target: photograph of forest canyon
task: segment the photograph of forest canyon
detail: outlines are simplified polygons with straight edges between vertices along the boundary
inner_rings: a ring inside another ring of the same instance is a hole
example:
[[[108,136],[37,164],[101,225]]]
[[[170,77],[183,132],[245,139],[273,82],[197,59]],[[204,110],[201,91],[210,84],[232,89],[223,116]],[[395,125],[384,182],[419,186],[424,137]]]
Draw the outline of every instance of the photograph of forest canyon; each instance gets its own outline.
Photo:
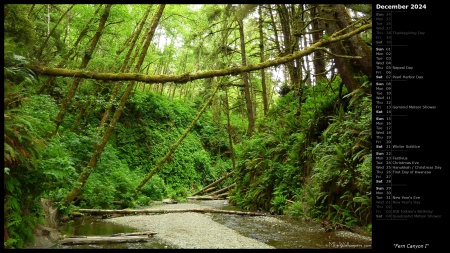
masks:
[[[43,238],[53,245],[75,233],[64,235],[64,229],[75,224],[102,224],[109,219],[141,217],[163,218],[173,208],[181,215],[207,217],[218,226],[231,228],[247,238],[278,248],[327,248],[338,245],[362,243],[351,239],[351,235],[372,237],[372,4],[4,4],[4,249],[29,248]],[[164,230],[155,230],[155,238],[164,238]],[[180,208],[195,206],[195,213]],[[334,242],[318,242],[331,236]]]

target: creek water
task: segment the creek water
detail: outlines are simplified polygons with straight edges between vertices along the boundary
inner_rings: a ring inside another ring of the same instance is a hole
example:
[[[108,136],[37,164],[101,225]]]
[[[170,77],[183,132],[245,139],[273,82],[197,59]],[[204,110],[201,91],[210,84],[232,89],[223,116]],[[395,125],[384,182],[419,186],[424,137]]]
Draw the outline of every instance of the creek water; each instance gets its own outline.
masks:
[[[230,214],[212,213],[211,216],[214,221],[230,228],[245,236],[255,239],[274,247],[278,249],[316,249],[351,248],[372,249],[371,238],[366,234],[356,233],[345,231],[332,231],[326,232],[322,227],[321,223],[291,218],[285,215],[267,216],[251,216]],[[137,232],[132,228],[105,221],[98,216],[86,216],[88,217],[77,218],[67,224],[62,228],[61,233],[67,236],[78,236],[109,235],[117,233],[122,233]],[[171,249],[172,247],[161,242],[154,238],[147,242],[125,243],[98,244],[76,245],[55,245],[55,248],[64,249]],[[211,206],[216,209],[235,210],[241,210],[234,206],[230,205],[225,201],[197,201],[194,203],[206,206]]]

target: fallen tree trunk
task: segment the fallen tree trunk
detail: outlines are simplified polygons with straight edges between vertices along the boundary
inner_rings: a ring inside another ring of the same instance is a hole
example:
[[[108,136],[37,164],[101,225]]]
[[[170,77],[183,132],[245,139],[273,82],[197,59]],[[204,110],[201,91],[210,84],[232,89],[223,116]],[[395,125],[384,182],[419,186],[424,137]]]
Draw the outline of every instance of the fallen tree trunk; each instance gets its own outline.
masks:
[[[228,192],[223,192],[225,193],[222,193],[214,196],[217,196],[218,198],[225,199],[228,197]]]
[[[122,233],[105,236],[74,236],[66,237],[59,242],[63,245],[89,244],[102,243],[121,243],[140,242],[144,242],[150,239],[156,233],[148,231],[146,232]]]
[[[155,234],[156,234],[156,232],[146,231],[144,232],[140,232],[124,233],[119,233],[110,235],[111,237],[122,236],[137,236],[144,235],[151,236]]]
[[[223,194],[211,196],[195,196],[187,197],[188,200],[216,200],[225,199],[227,194],[229,193],[225,193],[225,196],[221,195]]]
[[[233,174],[233,171],[232,171],[221,178],[210,184],[205,187],[199,191],[191,195],[192,196],[198,195],[203,193],[207,192],[208,189],[216,185],[224,180]]]
[[[216,188],[214,187],[209,187],[211,188],[206,188],[204,191],[204,193],[207,193],[212,191]]]
[[[261,216],[265,216],[268,214],[251,212],[239,211],[228,210],[212,209],[205,209],[199,208],[201,209],[137,209],[139,210],[131,209],[116,210],[98,209],[79,209],[78,212],[81,213],[88,213],[96,215],[107,214],[129,214],[133,215],[140,214],[165,213],[187,212],[208,213],[218,213],[233,214],[240,215]]]
[[[231,188],[235,186],[235,183],[234,183],[230,185],[229,186],[222,189],[218,190],[214,192],[211,192],[210,195],[215,195],[226,192],[227,191]]]

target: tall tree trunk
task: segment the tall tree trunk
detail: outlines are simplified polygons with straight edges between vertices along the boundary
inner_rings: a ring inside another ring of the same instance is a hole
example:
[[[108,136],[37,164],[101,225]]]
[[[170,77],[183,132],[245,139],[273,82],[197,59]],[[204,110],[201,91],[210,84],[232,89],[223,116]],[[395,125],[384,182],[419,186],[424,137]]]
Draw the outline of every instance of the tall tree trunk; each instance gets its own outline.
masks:
[[[259,19],[259,38],[260,58],[260,62],[264,62],[265,60],[264,43],[263,22],[262,9],[261,4],[258,9]],[[264,116],[266,116],[268,112],[268,107],[267,94],[266,85],[265,70],[261,68],[260,72],[261,76],[262,94]]]
[[[319,82],[325,80],[326,80],[326,63],[325,56],[323,51],[320,50],[313,53],[313,63],[316,81]],[[310,5],[311,9],[311,15],[312,35],[312,39],[313,37],[312,43],[316,43],[323,36],[324,28],[319,20],[318,12],[318,8],[319,8],[317,4]]]
[[[271,23],[274,34],[275,40],[275,48],[277,49],[278,53],[279,56],[283,56],[282,49],[279,41],[278,34],[277,22],[275,22],[275,19],[272,10],[271,5],[268,5],[270,17],[271,19]]]
[[[88,64],[100,38],[105,25],[109,15],[110,11],[112,5],[110,4],[106,6],[95,35],[92,40],[89,49],[85,52],[81,63],[79,69],[85,68]],[[54,135],[58,132],[59,128],[62,123],[65,114],[69,106],[72,99],[75,95],[77,89],[82,79],[76,78],[73,83],[66,97],[63,101],[58,114],[55,120],[56,124],[56,128],[52,135]]]
[[[231,127],[230,112],[228,96],[228,87],[225,87],[225,103],[224,101],[226,113],[227,119],[227,130],[230,148],[230,157],[232,161],[233,170],[231,171],[235,171],[236,164],[234,151],[232,134]]]
[[[360,87],[360,83],[358,79],[354,77],[365,75],[371,79],[372,77],[372,53],[369,47],[364,43],[359,35],[357,35],[347,40],[329,45],[331,52],[336,55],[360,56],[360,58],[349,61],[349,60],[342,57],[334,57],[334,61],[339,72],[339,74],[349,92],[351,92]],[[344,30],[350,32],[356,29],[352,22],[351,18],[343,5],[339,4],[326,4],[320,5],[319,14],[321,24],[325,29],[327,34],[332,34]]]
[[[255,84],[256,83],[252,82],[252,78],[251,73],[248,73],[249,81],[249,85],[251,93],[252,110],[252,114],[254,118],[255,123],[256,122],[257,114],[257,104],[256,89]]]
[[[80,33],[77,39],[71,49],[63,56],[61,61],[58,63],[57,68],[59,68],[64,67],[66,63],[77,48],[79,43],[86,34],[91,24],[100,10],[102,5],[100,4],[96,10],[95,11],[93,15],[90,19],[86,24],[84,28]],[[42,93],[48,86],[54,82],[55,79],[56,78],[52,76],[47,79],[37,92],[38,95]]]
[[[151,6],[148,6],[140,23],[133,36],[131,43],[121,67],[121,68],[118,73],[121,73],[125,71],[128,65],[129,60],[131,56],[133,49],[136,51],[140,51],[134,47],[141,33],[143,27],[147,19],[151,9]],[[101,131],[102,130],[104,125],[108,119],[113,105],[113,103],[116,99],[117,95],[119,91],[122,86],[122,82],[117,82],[114,86],[114,87],[111,93],[111,96],[106,109],[102,116],[101,120],[97,129],[97,131]],[[131,61],[130,66],[132,63]]]
[[[251,97],[249,80],[248,79],[248,72],[243,72],[242,75],[244,86],[245,98],[247,111],[248,125],[248,135],[250,136],[253,134],[255,126],[255,116],[253,113],[253,107]],[[239,26],[240,41],[242,66],[245,67],[247,64],[245,47],[245,43],[244,30],[243,20],[238,19],[237,21]]]
[[[32,4],[28,13],[28,17],[31,17],[33,11],[35,6],[35,4]]]
[[[94,169],[117,123],[134,86],[135,81],[130,81],[122,97],[118,107],[114,114],[111,122],[106,130],[101,142],[95,145],[93,155],[85,169],[83,170],[78,179],[78,183],[66,197],[65,200],[65,204],[68,204],[72,202],[76,196],[80,194],[81,190],[87,181],[90,175]],[[147,50],[153,37],[160,19],[164,10],[165,4],[160,4],[156,13],[155,14],[151,23],[151,29],[143,48],[139,59],[135,67],[137,70],[141,67],[147,52]]]
[[[171,92],[168,97],[171,101],[175,98],[174,97],[176,89],[176,84],[173,83],[172,85],[173,89],[172,88]]]
[[[269,91],[270,95],[269,99],[268,100],[269,104],[273,104],[273,96],[275,93],[275,89],[274,91],[273,87],[272,85],[269,85]],[[272,80],[272,74],[271,72],[267,73],[269,74],[269,76],[268,80]],[[271,86],[272,86],[272,88],[270,88]]]
[[[289,10],[285,4],[278,4],[278,12],[282,29],[284,40],[284,47],[283,54],[291,54],[294,52],[298,51],[298,41],[297,37],[293,36],[297,31],[292,31],[296,21],[294,20],[296,14],[293,9],[291,15],[289,15]],[[289,76],[291,89],[295,91],[299,101],[300,102],[299,107],[301,106],[302,87],[301,86],[301,61],[298,59],[296,59],[286,64],[286,65]],[[296,112],[299,113],[299,110]]]
[[[129,45],[129,48],[134,48],[134,44],[135,44],[137,39],[140,35],[143,27],[147,19],[151,9],[152,9],[153,5],[148,5],[148,6],[140,22],[136,27],[136,28],[133,33],[126,41],[117,51],[117,55],[120,55]],[[130,57],[127,53],[127,57],[129,58]]]
[[[287,5],[283,4],[278,4],[278,12],[282,29],[284,40],[284,54],[291,54],[299,50],[299,39],[297,35],[301,34],[300,28],[302,21],[299,16],[299,10],[295,9],[295,5],[290,5],[290,12]],[[301,111],[302,99],[303,93],[302,74],[301,70],[302,68],[302,64],[301,59],[296,59],[291,62],[288,62],[286,65],[290,81],[290,85],[292,90],[294,90],[296,96],[299,102],[299,106],[297,107],[296,116],[300,115]]]
[[[298,51],[300,44],[300,40],[298,35],[302,34],[302,30],[305,23],[303,19],[303,15],[301,15],[303,12],[303,4],[297,5],[291,5],[291,14],[292,12],[291,26],[293,30],[292,35],[292,53]],[[300,115],[301,113],[303,97],[304,88],[305,84],[303,78],[302,66],[302,62],[303,58],[294,60],[294,65],[293,69],[295,78],[294,86],[299,104],[297,108],[296,115]],[[295,7],[298,6],[298,9]]]
[[[50,11],[51,9],[50,4],[47,4],[47,35],[51,34],[50,33],[50,20],[51,22],[50,15]]]
[[[183,100],[185,103],[190,93],[191,85],[192,87],[191,83],[187,83],[185,90],[184,96],[184,100]]]
[[[304,72],[306,75],[303,79],[304,85],[312,86],[311,73],[311,65],[309,59],[309,57],[308,56],[301,59]],[[308,40],[311,41],[313,40],[307,36],[303,36],[303,43],[304,45],[308,45]]]
[[[63,43],[66,45],[70,44],[70,38],[67,37],[69,37],[70,29],[71,16],[69,15],[67,19],[66,26],[65,24],[64,34]]]
[[[37,51],[36,56],[37,59],[40,59],[42,55],[44,49],[47,45],[47,43],[50,38],[53,34],[57,27],[61,21],[65,16],[75,5],[73,4],[62,14],[58,21],[57,21],[52,29],[48,34],[46,38]]]
[[[128,72],[131,68],[133,62],[134,63],[135,62],[138,55],[139,55],[140,49],[142,49],[143,48],[146,41],[146,37],[142,37],[140,41],[138,42],[138,46],[136,47],[134,52],[133,55],[129,61],[129,63],[125,66],[124,71],[124,72]],[[151,32],[152,21],[150,21],[149,25],[145,31],[144,30],[144,34],[150,34]],[[158,11],[157,9],[156,13]]]

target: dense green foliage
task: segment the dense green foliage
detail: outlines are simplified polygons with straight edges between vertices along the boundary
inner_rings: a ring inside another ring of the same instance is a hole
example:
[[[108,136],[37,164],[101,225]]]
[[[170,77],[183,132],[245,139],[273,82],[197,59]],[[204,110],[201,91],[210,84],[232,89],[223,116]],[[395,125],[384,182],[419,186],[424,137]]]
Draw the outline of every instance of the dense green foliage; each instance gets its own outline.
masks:
[[[307,98],[302,104],[302,116],[295,116],[298,103],[292,92],[281,98],[260,127],[260,131],[250,139],[244,141],[236,147],[239,164],[235,179],[238,185],[230,199],[243,208],[254,210],[269,210],[273,213],[316,218],[325,218],[347,226],[371,224],[371,174],[372,170],[371,151],[371,96],[367,93],[371,87],[369,81],[359,90],[345,96],[343,103],[338,103],[336,91],[339,84],[335,81],[331,87],[321,83],[309,89]]]
[[[221,135],[211,123],[211,114],[204,114],[203,119],[187,137],[173,155],[171,161],[164,166],[159,174],[155,176],[144,186],[138,199],[134,203],[131,199],[132,191],[182,133],[195,115],[195,110],[187,104],[179,101],[170,101],[165,97],[149,92],[139,92],[133,95],[116,129],[115,135],[105,149],[99,162],[75,203],[79,208],[98,208],[111,209],[116,207],[112,204],[114,200],[125,201],[124,206],[148,205],[149,201],[158,200],[168,197],[179,200],[185,199],[189,193],[198,190],[222,176],[231,169],[230,163],[214,156],[218,151],[218,146],[226,147],[226,138],[219,138]],[[35,213],[39,213],[39,197],[55,200],[60,210],[68,215],[75,208],[62,205],[62,201],[73,186],[77,183],[77,179],[92,154],[92,149],[98,138],[93,127],[89,127],[76,133],[68,130],[71,122],[63,125],[58,135],[48,140],[44,149],[37,150],[36,142],[48,135],[54,128],[50,115],[54,115],[57,110],[57,106],[52,98],[46,95],[37,96],[22,90],[21,96],[26,97],[26,102],[20,104],[24,107],[8,108],[5,113],[9,120],[5,124],[5,135],[18,136],[7,131],[19,131],[22,139],[10,142],[27,145],[16,150],[5,143],[5,154],[11,163],[18,163],[22,160],[25,165],[11,170],[5,166],[5,186],[9,196],[5,203],[5,210],[12,215],[7,217],[10,236],[24,238],[20,243],[11,239],[6,246],[22,247],[24,243],[32,240],[31,228],[35,226],[25,219],[33,216],[21,216],[20,207],[32,205]],[[19,226],[16,230],[25,232],[16,234],[15,225]],[[29,156],[36,165],[29,163]],[[30,184],[30,190],[23,187]],[[92,119],[94,123],[99,121]]]
[[[141,176],[150,171],[169,148],[181,135],[195,117],[196,111],[185,103],[176,100],[170,101],[165,97],[149,92],[135,93],[129,103],[119,124],[116,128],[116,135],[114,139],[114,144],[117,148],[119,157],[126,162],[132,171],[137,170]],[[220,143],[212,143],[213,137],[221,134],[208,122],[208,115],[204,115],[203,120],[197,126],[194,131],[189,133],[185,140],[177,149],[168,163],[164,165],[158,175],[168,186],[168,195],[174,198],[187,197],[187,190],[204,186],[220,176],[226,171],[217,170],[213,166],[215,159],[210,152],[216,152],[216,145],[225,145]],[[218,141],[226,142],[226,138]],[[229,170],[232,168],[223,168]]]
[[[34,215],[39,213],[39,202],[35,201],[36,197],[40,195],[44,189],[42,183],[44,176],[43,171],[39,170],[38,162],[41,156],[43,150],[44,142],[39,133],[45,132],[45,127],[39,123],[39,119],[30,114],[31,109],[26,106],[30,102],[28,96],[31,86],[35,85],[38,81],[37,77],[30,71],[22,66],[25,62],[25,58],[17,54],[17,48],[9,42],[5,42],[4,75],[4,184],[4,226],[8,228],[9,240],[4,242],[5,247],[22,247],[27,243],[33,240],[32,228],[39,221],[40,215]]]
[[[31,4],[29,5],[4,5],[4,214],[5,248],[22,248],[33,242],[33,230],[38,223],[44,223],[41,198],[53,200],[61,216],[70,216],[78,208],[95,208],[112,209],[142,206],[167,198],[183,201],[190,195],[231,172],[233,176],[216,185],[217,190],[236,183],[229,193],[229,201],[246,210],[259,210],[309,219],[328,220],[337,225],[349,226],[360,225],[371,229],[371,183],[372,179],[371,132],[372,117],[371,84],[363,74],[358,80],[360,87],[352,92],[348,92],[339,76],[332,72],[330,80],[301,83],[303,94],[285,78],[273,77],[283,72],[284,65],[265,69],[265,84],[260,72],[250,71],[251,98],[246,97],[241,78],[236,75],[195,80],[185,83],[135,83],[122,111],[118,109],[129,81],[119,82],[38,75],[31,70],[33,64],[77,70],[83,61],[90,60],[86,70],[117,74],[125,59],[131,60],[128,70],[150,75],[166,75],[222,69],[242,65],[236,19],[245,19],[245,44],[248,64],[257,64],[261,61],[258,29],[259,23],[254,5],[206,5],[196,7],[178,4],[167,6],[140,70],[133,70],[144,41],[142,35],[131,45],[134,33],[148,5],[113,5],[94,52],[89,51],[106,5],[72,5]],[[285,42],[268,40],[275,36],[272,24],[281,32],[282,14],[273,6],[265,6],[263,12],[274,14],[271,21],[268,14],[263,23],[266,59],[273,59],[282,54],[280,45]],[[178,147],[143,187],[137,197],[133,195],[136,188],[156,166],[189,127],[220,81],[220,88],[210,104]],[[93,169],[88,167],[104,137],[107,141]],[[82,189],[69,205],[64,200],[77,186]],[[263,111],[262,88],[267,88],[268,113]],[[256,130],[252,133],[248,130],[249,114],[256,118]],[[111,112],[104,126],[99,127],[103,116],[110,107]],[[82,186],[81,180],[88,168],[92,171]],[[121,112],[116,125],[111,120],[117,111]],[[150,6],[149,22],[156,6]],[[112,130],[111,136],[105,135],[109,126]],[[150,33],[144,25],[142,34]],[[75,93],[71,99],[68,95],[72,89]],[[64,115],[59,123],[57,115]],[[122,201],[119,206],[112,201]]]

